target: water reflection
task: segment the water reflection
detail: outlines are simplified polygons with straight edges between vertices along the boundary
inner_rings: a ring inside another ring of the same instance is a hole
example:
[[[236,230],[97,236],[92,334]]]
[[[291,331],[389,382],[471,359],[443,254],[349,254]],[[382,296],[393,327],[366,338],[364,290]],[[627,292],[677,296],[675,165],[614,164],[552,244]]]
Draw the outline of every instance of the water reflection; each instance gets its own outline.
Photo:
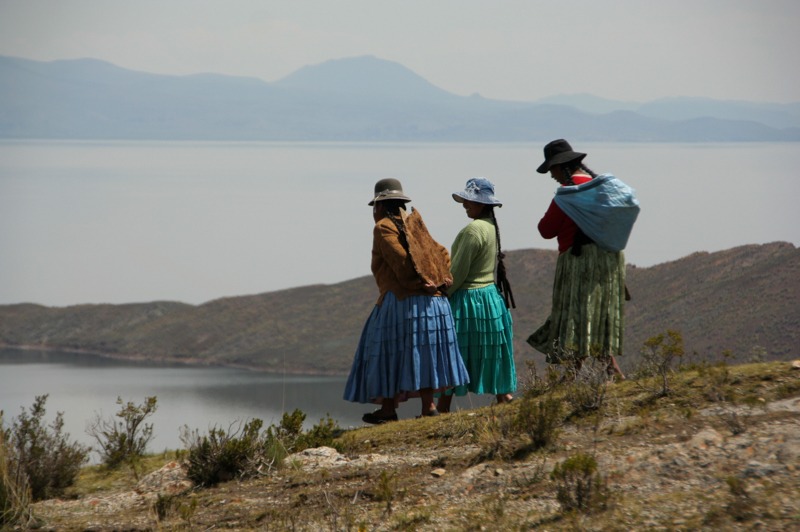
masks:
[[[262,419],[266,425],[279,422],[283,413],[299,409],[306,413],[306,429],[311,427],[329,414],[341,427],[361,426],[361,414],[371,409],[370,405],[352,404],[341,399],[346,376],[300,376],[268,374],[235,369],[146,364],[75,353],[0,349],[0,409],[4,410],[6,425],[19,414],[21,408],[29,409],[37,395],[50,394],[47,403],[48,419],[54,418],[57,411],[64,413],[65,429],[73,439],[89,445],[95,443],[85,434],[86,424],[98,414],[110,419],[117,410],[116,397],[139,404],[148,396],[157,396],[158,409],[151,419],[155,434],[150,451],[182,448],[179,429],[185,425],[202,433],[215,426],[225,428],[253,418]],[[419,401],[413,400],[399,408],[401,418],[412,417],[419,413]],[[469,397],[458,400],[455,405],[468,408],[488,403],[488,398]]]

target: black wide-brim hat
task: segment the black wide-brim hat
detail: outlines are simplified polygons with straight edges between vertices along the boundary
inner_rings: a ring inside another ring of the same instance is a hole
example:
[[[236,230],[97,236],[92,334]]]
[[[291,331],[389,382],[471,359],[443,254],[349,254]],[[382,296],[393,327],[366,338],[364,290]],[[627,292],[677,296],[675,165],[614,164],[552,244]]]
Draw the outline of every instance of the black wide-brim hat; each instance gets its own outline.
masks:
[[[575,160],[581,161],[586,155],[585,153],[575,152],[567,141],[563,139],[560,139],[549,142],[544,148],[545,161],[537,168],[537,172],[544,174],[548,172],[553,166],[566,163]]]

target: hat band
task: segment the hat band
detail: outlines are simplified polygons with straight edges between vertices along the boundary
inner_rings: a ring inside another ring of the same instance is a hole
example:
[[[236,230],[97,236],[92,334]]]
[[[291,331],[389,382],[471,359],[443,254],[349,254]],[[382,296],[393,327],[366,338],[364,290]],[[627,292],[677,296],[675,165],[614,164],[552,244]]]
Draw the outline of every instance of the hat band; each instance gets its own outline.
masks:
[[[398,194],[402,195],[404,193],[400,190],[392,190],[388,189],[380,192],[374,197],[378,198],[383,197],[390,195],[394,195]]]

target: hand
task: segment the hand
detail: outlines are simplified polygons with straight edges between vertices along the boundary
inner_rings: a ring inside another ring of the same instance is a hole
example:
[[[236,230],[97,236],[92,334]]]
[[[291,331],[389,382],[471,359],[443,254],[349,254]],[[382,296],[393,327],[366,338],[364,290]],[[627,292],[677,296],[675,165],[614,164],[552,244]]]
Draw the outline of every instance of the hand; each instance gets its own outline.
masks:
[[[445,288],[449,288],[452,286],[453,282],[453,281],[452,277],[448,277],[450,276],[446,277],[443,283],[443,285]]]
[[[433,282],[427,281],[426,281],[423,287],[426,292],[430,294],[434,294],[437,292],[438,288]]]

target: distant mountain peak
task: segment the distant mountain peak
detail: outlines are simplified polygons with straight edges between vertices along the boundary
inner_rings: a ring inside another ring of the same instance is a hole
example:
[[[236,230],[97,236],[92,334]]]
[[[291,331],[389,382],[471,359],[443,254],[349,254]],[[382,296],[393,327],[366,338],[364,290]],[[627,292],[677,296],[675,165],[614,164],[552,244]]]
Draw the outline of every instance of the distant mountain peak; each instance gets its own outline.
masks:
[[[408,68],[396,62],[378,58],[372,55],[365,55],[329,60],[318,64],[305,66],[284,78],[273,83],[274,86],[296,90],[334,92],[355,95],[365,95],[415,99],[448,96],[453,95],[435,86]]]

